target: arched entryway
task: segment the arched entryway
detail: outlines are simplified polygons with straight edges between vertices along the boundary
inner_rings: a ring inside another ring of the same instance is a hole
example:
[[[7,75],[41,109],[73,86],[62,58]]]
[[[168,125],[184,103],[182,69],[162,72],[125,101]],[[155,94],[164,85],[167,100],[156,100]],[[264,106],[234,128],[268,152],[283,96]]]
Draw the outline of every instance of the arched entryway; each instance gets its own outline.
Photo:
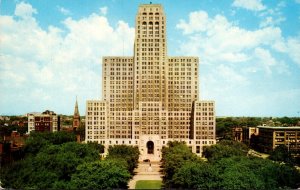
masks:
[[[147,153],[150,154],[154,154],[154,145],[153,141],[148,141],[147,144]]]

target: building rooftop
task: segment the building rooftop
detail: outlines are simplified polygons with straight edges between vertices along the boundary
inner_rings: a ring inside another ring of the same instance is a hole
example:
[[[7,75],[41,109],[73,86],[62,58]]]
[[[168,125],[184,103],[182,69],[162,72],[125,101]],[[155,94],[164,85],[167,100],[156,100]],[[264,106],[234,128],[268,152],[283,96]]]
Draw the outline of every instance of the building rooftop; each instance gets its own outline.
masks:
[[[292,126],[288,127],[280,126],[257,126],[257,128],[266,129],[295,129],[300,130],[300,126]]]

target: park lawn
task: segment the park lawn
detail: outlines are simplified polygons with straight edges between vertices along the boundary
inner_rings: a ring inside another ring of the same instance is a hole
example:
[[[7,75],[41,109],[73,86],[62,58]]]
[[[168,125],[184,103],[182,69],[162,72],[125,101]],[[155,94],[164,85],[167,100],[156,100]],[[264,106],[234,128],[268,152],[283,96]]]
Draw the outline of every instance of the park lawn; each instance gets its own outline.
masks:
[[[161,189],[162,181],[158,180],[140,180],[136,182],[135,190],[136,189]]]

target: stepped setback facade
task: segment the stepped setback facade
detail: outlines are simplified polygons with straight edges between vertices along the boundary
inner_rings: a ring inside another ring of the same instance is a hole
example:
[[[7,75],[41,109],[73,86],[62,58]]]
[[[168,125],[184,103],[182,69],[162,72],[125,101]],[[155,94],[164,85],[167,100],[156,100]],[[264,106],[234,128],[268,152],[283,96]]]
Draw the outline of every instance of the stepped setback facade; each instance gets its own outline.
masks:
[[[199,57],[172,57],[167,55],[166,22],[166,18],[162,6],[158,4],[144,4],[139,6],[136,18],[134,52],[134,56],[113,56],[103,57],[102,79],[102,100],[88,100],[86,104],[86,142],[97,142],[105,145],[105,154],[109,146],[122,144],[138,146],[141,153],[140,160],[149,159],[152,161],[156,161],[160,160],[162,147],[167,145],[168,141],[184,141],[191,149],[195,153],[201,156],[204,146],[208,146],[216,143],[215,134],[216,129],[214,101],[199,100]]]

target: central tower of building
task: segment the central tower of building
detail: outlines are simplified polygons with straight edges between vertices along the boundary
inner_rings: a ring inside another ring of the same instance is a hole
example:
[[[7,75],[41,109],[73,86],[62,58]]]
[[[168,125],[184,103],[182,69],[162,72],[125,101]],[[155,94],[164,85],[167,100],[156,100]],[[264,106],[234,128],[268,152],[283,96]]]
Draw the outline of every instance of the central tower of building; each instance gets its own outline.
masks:
[[[160,160],[162,147],[167,145],[167,141],[185,141],[192,151],[199,155],[201,155],[204,146],[215,144],[215,110],[213,101],[198,101],[198,63],[199,61],[197,57],[171,57],[167,55],[166,30],[166,18],[162,6],[157,4],[140,5],[138,11],[136,18],[134,53],[134,57],[115,56],[103,57],[103,84],[102,88],[103,92],[103,100],[88,100],[86,110],[86,141],[95,141],[105,145],[106,148],[111,145],[121,144],[134,145],[139,147],[141,154],[140,159]]]
[[[167,80],[166,76],[167,72],[167,60],[166,55],[167,55],[165,22],[165,16],[161,5],[144,5],[139,7],[138,13],[136,17],[136,25],[135,32],[136,30],[134,53],[134,109],[139,109],[139,102],[146,102],[150,101],[157,102],[161,102],[163,107],[167,109]]]

